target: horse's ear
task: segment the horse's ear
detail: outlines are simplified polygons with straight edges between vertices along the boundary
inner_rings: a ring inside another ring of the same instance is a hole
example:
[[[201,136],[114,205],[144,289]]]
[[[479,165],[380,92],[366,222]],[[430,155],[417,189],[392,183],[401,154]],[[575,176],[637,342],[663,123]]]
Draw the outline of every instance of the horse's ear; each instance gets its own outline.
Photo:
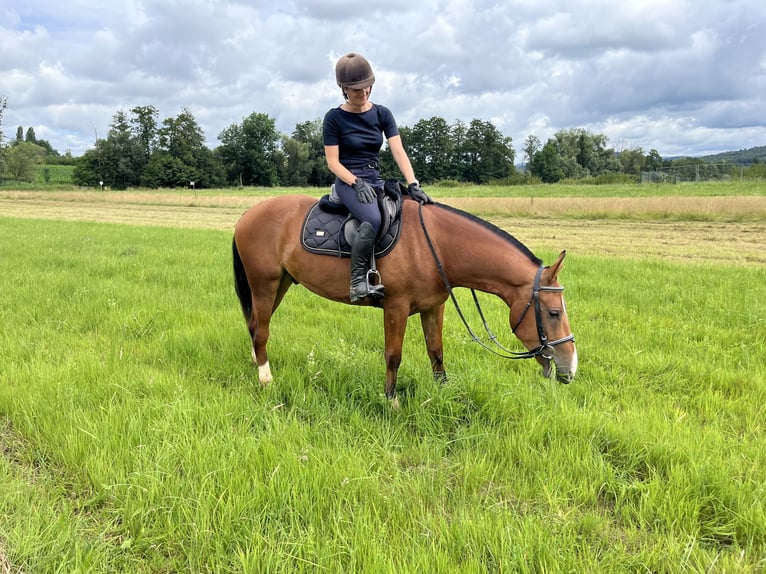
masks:
[[[546,268],[545,273],[546,278],[548,283],[554,283],[557,279],[558,274],[562,268],[564,259],[566,255],[566,250],[562,250],[555,263]]]

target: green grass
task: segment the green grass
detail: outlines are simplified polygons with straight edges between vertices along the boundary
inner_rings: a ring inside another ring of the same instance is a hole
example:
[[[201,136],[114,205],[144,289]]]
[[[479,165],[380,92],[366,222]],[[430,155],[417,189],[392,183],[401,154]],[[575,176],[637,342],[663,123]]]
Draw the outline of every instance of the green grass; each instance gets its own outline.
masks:
[[[411,320],[400,375],[401,411],[393,411],[383,397],[382,319],[379,311],[329,304],[295,286],[274,318],[270,351],[276,383],[262,390],[250,360],[246,331],[231,284],[230,233],[0,218],[0,276],[0,453],[0,544],[11,563],[25,572],[646,572],[762,572],[766,565],[766,368],[765,269],[761,266],[673,264],[650,258],[621,259],[570,254],[562,278],[580,356],[579,377],[568,387],[541,378],[533,362],[501,360],[471,343],[453,309],[447,309],[445,356],[451,379],[445,387],[432,383],[417,318]],[[507,311],[489,298],[485,307],[495,331],[507,334]],[[537,252],[550,262],[556,254]]]
[[[36,171],[34,184],[38,186],[51,185],[71,185],[75,167],[68,165],[42,165]]]

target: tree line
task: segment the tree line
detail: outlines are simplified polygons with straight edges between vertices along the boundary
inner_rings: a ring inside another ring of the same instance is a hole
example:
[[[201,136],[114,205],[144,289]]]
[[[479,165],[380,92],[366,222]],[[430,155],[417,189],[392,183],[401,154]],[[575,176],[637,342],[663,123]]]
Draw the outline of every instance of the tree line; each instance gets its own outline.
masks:
[[[325,163],[321,119],[299,123],[290,135],[279,133],[274,119],[265,114],[255,112],[223,130],[217,137],[219,145],[213,149],[207,148],[203,131],[190,111],[184,108],[177,116],[161,120],[158,109],[150,105],[115,112],[105,137],[96,137],[94,146],[80,157],[60,156],[47,141],[36,139],[33,128],[18,128],[16,138],[7,145],[0,144],[0,169],[19,182],[30,178],[30,167],[40,162],[74,164],[73,181],[75,185],[124,189],[130,187],[166,188],[183,187],[207,188],[231,186],[273,186],[326,187],[334,180]],[[640,148],[616,150],[608,146],[608,137],[579,128],[558,131],[544,143],[534,135],[528,136],[523,145],[522,169],[518,169],[512,139],[503,135],[491,122],[475,119],[466,124],[459,120],[451,124],[439,116],[418,121],[414,126],[400,126],[400,133],[419,180],[426,184],[450,181],[480,184],[554,183],[563,180],[611,178],[615,181],[636,181],[643,171],[659,171],[672,165],[653,149],[646,153]],[[381,153],[381,168],[385,177],[400,177],[391,153],[385,147]],[[6,101],[0,97],[0,129]]]
[[[189,110],[185,109],[176,117],[158,121],[158,110],[151,105],[116,112],[105,138],[97,140],[94,148],[87,151],[76,164],[73,178],[76,185],[105,185],[119,189],[136,186],[148,187],[295,186],[329,187],[334,178],[327,168],[324,153],[321,119],[299,123],[290,135],[279,133],[274,119],[263,113],[254,113],[224,129],[218,136],[220,144],[212,150],[206,147],[203,132]],[[417,123],[413,128],[399,128],[412,162],[421,181],[429,183],[450,179],[466,182],[483,183],[513,176],[515,155],[511,139],[502,135],[491,123],[475,119],[467,125],[459,121],[449,126],[441,117]],[[386,176],[395,177],[399,175],[390,150],[384,148],[381,153],[381,169]]]

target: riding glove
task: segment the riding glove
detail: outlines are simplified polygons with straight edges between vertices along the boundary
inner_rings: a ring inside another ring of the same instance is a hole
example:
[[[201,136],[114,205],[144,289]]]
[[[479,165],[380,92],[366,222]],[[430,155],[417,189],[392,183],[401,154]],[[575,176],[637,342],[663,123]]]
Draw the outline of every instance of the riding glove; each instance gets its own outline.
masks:
[[[415,200],[422,204],[432,204],[433,200],[423,191],[418,182],[410,183],[407,189],[410,196]]]
[[[354,183],[353,186],[357,194],[357,197],[360,202],[366,204],[371,203],[375,200],[377,196],[374,189],[362,178],[357,178]]]

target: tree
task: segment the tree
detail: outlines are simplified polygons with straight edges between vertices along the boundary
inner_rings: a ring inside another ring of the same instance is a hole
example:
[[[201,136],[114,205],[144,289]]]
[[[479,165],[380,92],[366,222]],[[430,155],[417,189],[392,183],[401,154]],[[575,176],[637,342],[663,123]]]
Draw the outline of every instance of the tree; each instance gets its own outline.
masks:
[[[558,143],[564,161],[565,177],[595,177],[607,172],[621,172],[621,167],[613,149],[605,148],[609,138],[602,134],[593,134],[582,128],[558,131],[554,137]]]
[[[540,151],[535,153],[529,165],[529,170],[531,174],[538,177],[545,183],[554,183],[560,180],[564,177],[564,171],[561,165],[562,161],[561,156],[557,147],[555,141],[549,139]]]
[[[413,129],[404,126],[399,128],[400,135],[416,174],[422,182],[434,182],[449,179],[482,183],[495,179],[503,179],[513,174],[515,170],[513,163],[515,156],[511,138],[504,137],[492,123],[474,119],[468,126],[459,119],[450,127],[443,118],[433,117],[428,120],[420,120]],[[397,168],[390,152],[386,147],[381,153],[381,168],[384,174],[395,173]]]
[[[538,137],[530,134],[525,141],[524,150],[524,163],[526,172],[530,172],[530,165],[533,161],[535,154],[539,152],[542,147],[542,143]]]
[[[467,128],[464,122],[457,120],[450,126],[450,136],[453,143],[453,152],[451,164],[448,174],[448,179],[461,180],[465,180],[464,166],[468,164],[470,160],[466,145],[466,137]]]
[[[310,145],[300,141],[292,137],[283,136],[282,141],[282,148],[286,156],[286,162],[284,166],[284,172],[280,178],[282,184],[290,186],[304,186],[308,185],[311,166],[310,159]]]
[[[137,146],[140,152],[139,161],[141,169],[147,164],[157,144],[157,120],[159,112],[155,107],[151,106],[138,106],[131,109],[132,117],[130,121],[133,136],[136,140]]]
[[[641,147],[637,147],[635,148],[626,149],[619,153],[619,159],[623,173],[635,176],[640,176],[641,172],[645,168],[646,158]]]
[[[30,126],[31,127],[27,128],[26,135],[24,141],[28,143],[32,143],[35,144],[37,143],[37,139],[35,133],[34,128]]]
[[[72,180],[75,185],[98,187],[103,180],[103,176],[98,148],[100,144],[100,139],[96,145],[96,149],[89,149],[83,155],[76,159],[72,176]]]
[[[157,150],[152,155],[142,174],[141,184],[147,187],[157,188],[162,187],[171,188],[188,186],[191,181],[195,182],[194,187],[198,187],[198,180],[193,169],[178,158],[173,157],[166,150]],[[199,187],[203,187],[200,181]]]
[[[427,120],[419,120],[411,130],[401,127],[402,138],[414,169],[420,181],[431,183],[450,178],[454,176],[453,169],[454,145],[451,138],[450,127],[444,119],[439,117],[432,117]]]
[[[606,172],[621,172],[621,167],[619,161],[613,149],[606,148],[607,138],[600,134],[592,134],[586,130],[579,128],[567,130],[561,130],[548,140],[541,150],[535,153],[530,163],[530,173],[541,178],[545,183],[551,183],[566,178],[596,177]]]
[[[3,135],[2,123],[4,112],[7,106],[7,98],[4,96],[0,96],[0,183],[2,183],[2,179],[5,168],[5,147],[3,143],[4,136]]]
[[[652,149],[646,157],[645,162],[645,166],[647,170],[654,171],[658,170],[664,166],[664,162],[658,151],[656,149]]]
[[[12,146],[6,151],[6,160],[7,170],[14,179],[19,182],[33,182],[35,177],[35,168],[40,163],[45,154],[45,150],[33,143],[27,142],[22,143]]]
[[[18,126],[17,129],[15,143],[18,144],[22,143],[24,140],[24,135],[23,126]]]
[[[226,169],[229,182],[242,185],[250,185],[271,187],[279,184],[277,167],[285,158],[278,146],[280,136],[275,127],[275,121],[266,114],[253,113],[238,124],[233,124],[222,131],[218,138],[222,143],[215,151]]]
[[[34,143],[45,150],[46,156],[54,156],[58,158],[60,154],[52,146],[47,140],[37,138]],[[46,157],[46,161],[49,159]]]
[[[166,118],[157,132],[156,148],[142,174],[142,184],[152,187],[173,187],[188,186],[193,180],[195,188],[211,187],[220,184],[223,180],[221,171],[212,151],[206,148],[203,131],[190,111],[185,108],[176,118]]]
[[[130,186],[137,186],[140,182],[142,159],[142,154],[137,142],[133,136],[127,115],[121,110],[114,115],[106,140],[97,141],[97,149],[102,175],[101,179],[107,185],[117,189],[126,189]]]
[[[308,150],[308,154],[305,160],[307,164],[308,178],[307,184],[312,186],[321,187],[325,187],[330,186],[336,177],[327,169],[326,159],[324,154],[322,118],[314,120],[305,122],[298,124],[292,134],[292,138],[298,142],[307,146]],[[290,161],[288,150],[283,148],[288,155],[288,164]]]
[[[511,138],[503,136],[491,122],[473,119],[465,133],[465,138],[461,150],[463,179],[477,184],[486,183],[491,180],[509,177],[515,172],[514,163],[515,153],[512,147],[512,142]]]

